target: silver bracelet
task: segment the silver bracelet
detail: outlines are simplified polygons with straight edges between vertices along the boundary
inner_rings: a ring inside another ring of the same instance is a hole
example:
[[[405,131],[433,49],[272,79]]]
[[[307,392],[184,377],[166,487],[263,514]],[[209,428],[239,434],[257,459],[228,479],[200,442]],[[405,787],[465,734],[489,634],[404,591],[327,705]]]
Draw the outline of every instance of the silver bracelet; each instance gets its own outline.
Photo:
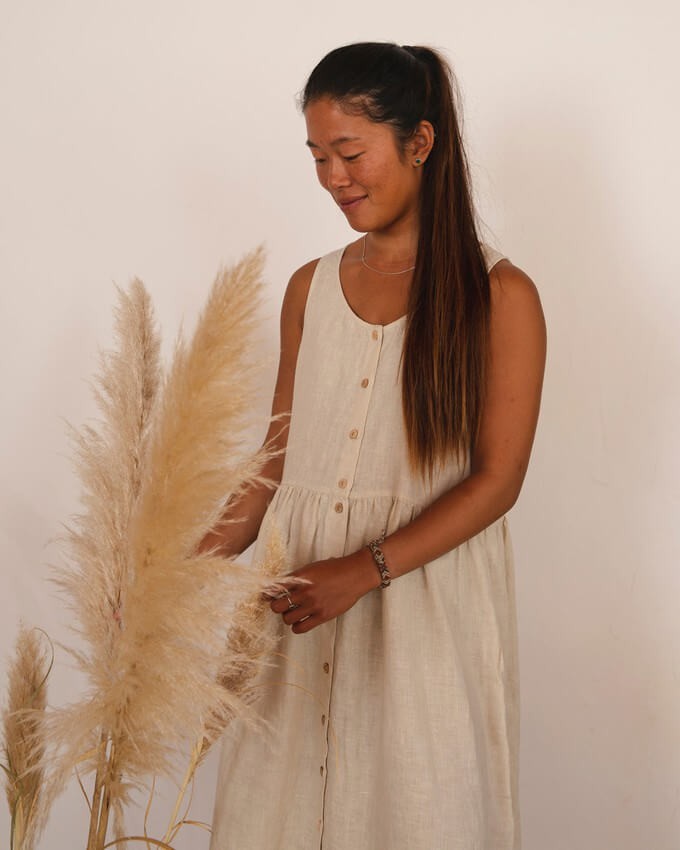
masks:
[[[380,547],[385,538],[385,531],[381,536],[366,544],[371,553],[381,576],[381,581],[380,588],[383,589],[390,585],[391,581],[390,573],[385,561],[384,553]]]

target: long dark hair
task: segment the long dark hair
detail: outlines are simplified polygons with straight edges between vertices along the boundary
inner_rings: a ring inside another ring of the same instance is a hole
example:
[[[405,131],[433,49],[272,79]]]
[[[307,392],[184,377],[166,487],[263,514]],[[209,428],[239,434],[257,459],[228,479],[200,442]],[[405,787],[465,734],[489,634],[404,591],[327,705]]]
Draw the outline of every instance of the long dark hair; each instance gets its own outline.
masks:
[[[415,468],[430,474],[452,453],[462,458],[472,449],[478,435],[486,385],[490,307],[489,279],[476,225],[469,168],[463,145],[454,95],[454,77],[446,61],[437,51],[426,47],[367,42],[340,47],[325,56],[310,74],[301,98],[302,108],[324,96],[335,100],[347,110],[390,125],[402,150],[422,119],[431,122],[435,131],[435,143],[424,167],[420,199],[420,226],[416,263],[410,293],[402,368],[402,403],[411,460]]]

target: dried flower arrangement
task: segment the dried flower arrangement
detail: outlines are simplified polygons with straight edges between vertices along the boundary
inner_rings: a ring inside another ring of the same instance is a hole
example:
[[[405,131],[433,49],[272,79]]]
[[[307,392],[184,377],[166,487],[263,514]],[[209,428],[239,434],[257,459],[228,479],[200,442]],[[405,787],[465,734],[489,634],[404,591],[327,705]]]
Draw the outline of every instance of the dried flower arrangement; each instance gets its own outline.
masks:
[[[278,640],[262,595],[285,570],[285,556],[277,540],[271,540],[264,563],[250,569],[214,552],[199,552],[199,543],[221,517],[226,500],[258,481],[269,454],[264,450],[243,460],[242,442],[253,393],[254,363],[250,355],[260,297],[263,256],[260,248],[232,267],[219,272],[190,344],[179,339],[167,377],[161,376],[159,341],[149,297],[139,279],[119,295],[115,328],[118,348],[103,357],[94,390],[101,422],[73,432],[76,470],[82,483],[84,510],[67,529],[64,541],[69,563],[55,577],[73,612],[85,650],[69,650],[90,684],[82,700],[65,708],[46,709],[45,682],[50,664],[35,631],[20,631],[4,717],[6,789],[12,817],[12,850],[31,850],[45,826],[53,800],[75,774],[87,798],[90,814],[86,850],[97,850],[135,840],[166,849],[188,817],[179,815],[185,794],[209,746],[234,716],[257,722],[248,686]],[[189,763],[164,837],[125,836],[124,811],[133,789],[150,787],[155,776],[173,776],[187,753]],[[93,792],[88,796],[83,779],[94,776]],[[108,839],[110,820],[115,838]]]

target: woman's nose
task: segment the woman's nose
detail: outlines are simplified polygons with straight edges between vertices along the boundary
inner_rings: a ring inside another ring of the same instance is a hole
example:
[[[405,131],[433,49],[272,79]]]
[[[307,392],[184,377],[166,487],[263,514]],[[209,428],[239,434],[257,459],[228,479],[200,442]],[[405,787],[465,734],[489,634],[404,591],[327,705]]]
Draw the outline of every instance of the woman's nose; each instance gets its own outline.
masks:
[[[340,159],[331,158],[328,163],[327,182],[329,189],[335,189],[349,185],[351,182],[344,163]]]

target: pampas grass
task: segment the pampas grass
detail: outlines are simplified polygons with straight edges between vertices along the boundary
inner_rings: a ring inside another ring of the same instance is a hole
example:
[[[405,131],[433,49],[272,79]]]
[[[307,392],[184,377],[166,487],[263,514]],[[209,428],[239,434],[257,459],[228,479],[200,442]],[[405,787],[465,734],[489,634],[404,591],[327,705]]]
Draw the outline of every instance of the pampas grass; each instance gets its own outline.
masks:
[[[128,294],[118,289],[119,303],[114,312],[116,349],[100,356],[100,374],[92,386],[100,416],[99,429],[86,425],[79,432],[72,430],[75,469],[82,483],[82,499],[85,510],[66,531],[63,544],[70,565],[55,576],[74,615],[75,627],[87,650],[72,653],[90,685],[90,698],[76,707],[56,712],[49,718],[46,735],[57,758],[53,764],[46,795],[51,803],[78,765],[84,774],[91,770],[98,770],[92,809],[99,811],[109,731],[103,719],[97,695],[107,690],[118,675],[116,656],[123,632],[122,615],[123,598],[134,568],[129,549],[131,522],[140,491],[153,411],[161,379],[159,355],[160,341],[148,293],[139,279],[133,280]],[[110,785],[118,787],[111,775]]]
[[[141,281],[134,279],[128,294],[118,288],[119,304],[114,310],[116,349],[100,356],[100,374],[92,386],[100,416],[100,429],[85,425],[80,432],[70,429],[74,449],[74,467],[81,481],[84,511],[67,530],[64,545],[71,565],[55,579],[64,591],[77,623],[76,629],[88,644],[87,655],[78,656],[78,660],[94,686],[98,687],[112,675],[113,648],[121,632],[120,615],[123,591],[131,568],[128,543],[131,518],[139,493],[152,413],[160,381],[159,336],[155,327],[150,299]]]
[[[127,294],[119,291],[116,325],[117,350],[103,357],[95,389],[100,423],[74,433],[76,470],[83,484],[84,511],[66,531],[65,546],[68,562],[55,579],[76,617],[76,627],[86,649],[71,652],[89,682],[86,695],[76,704],[49,712],[42,729],[48,746],[45,811],[73,772],[95,775],[87,850],[101,850],[106,843],[111,812],[118,842],[124,839],[123,811],[133,789],[146,786],[153,776],[171,776],[191,752],[179,802],[206,750],[233,717],[253,718],[248,686],[278,639],[262,593],[286,567],[281,545],[272,540],[263,564],[249,569],[212,551],[199,552],[199,544],[222,518],[226,502],[262,480],[262,467],[271,456],[266,450],[244,458],[243,444],[252,400],[256,364],[251,355],[261,290],[263,255],[260,248],[229,269],[220,269],[190,344],[179,338],[167,377],[162,381],[158,359],[159,343],[148,295],[138,280]],[[177,803],[165,838],[171,841],[183,821]]]
[[[118,674],[105,693],[100,691],[102,722],[116,740],[116,767],[129,781],[172,773],[177,747],[192,743],[215,708],[235,704],[234,696],[219,685],[218,674],[229,622],[225,614],[261,584],[259,575],[215,554],[196,552],[200,541],[221,518],[226,497],[237,495],[257,479],[266,454],[238,462],[241,435],[251,406],[253,370],[249,349],[259,299],[262,256],[258,251],[233,268],[219,273],[190,346],[179,341],[153,429],[147,465],[130,535],[130,553],[136,570],[127,588],[122,611],[123,627],[115,661]]]
[[[32,850],[35,843],[42,800],[41,795],[43,776],[42,762],[44,749],[44,741],[41,734],[41,718],[46,706],[47,680],[52,660],[44,644],[46,636],[38,630],[29,630],[22,626],[17,637],[14,658],[9,670],[7,703],[2,719],[4,741],[2,766],[5,777],[5,790],[11,817],[10,850]]]

